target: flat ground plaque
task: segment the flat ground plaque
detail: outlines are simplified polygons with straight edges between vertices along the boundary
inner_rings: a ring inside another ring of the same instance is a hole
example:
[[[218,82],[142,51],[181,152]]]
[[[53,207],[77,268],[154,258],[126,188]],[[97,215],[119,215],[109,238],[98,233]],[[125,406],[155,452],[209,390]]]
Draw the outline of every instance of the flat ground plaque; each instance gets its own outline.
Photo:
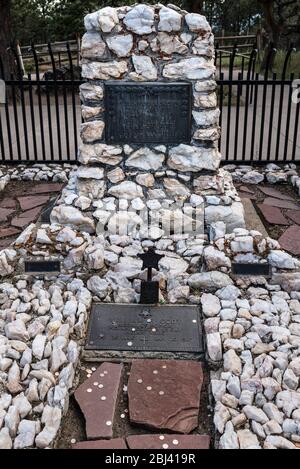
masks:
[[[146,144],[165,144],[190,143],[191,137],[191,115],[192,89],[190,83],[109,83],[105,85],[105,103],[106,115],[105,130],[107,143],[123,144],[127,143]]]
[[[142,351],[157,352],[188,352],[203,353],[204,349],[202,339],[199,311],[197,306],[159,306],[94,304],[91,313],[86,350]]]
[[[234,275],[247,276],[264,276],[269,278],[272,276],[272,272],[271,265],[268,263],[233,263],[232,266],[232,272]]]

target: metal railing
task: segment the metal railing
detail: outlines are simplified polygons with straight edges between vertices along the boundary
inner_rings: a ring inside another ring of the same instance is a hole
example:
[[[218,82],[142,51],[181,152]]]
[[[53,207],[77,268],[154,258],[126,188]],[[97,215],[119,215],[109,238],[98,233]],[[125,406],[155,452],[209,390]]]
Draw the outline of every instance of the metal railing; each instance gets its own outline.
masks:
[[[217,70],[218,96],[220,111],[220,124],[222,131],[219,147],[225,162],[253,163],[280,162],[300,162],[299,116],[300,108],[300,75],[287,69],[293,70],[292,56],[295,51],[292,45],[286,53],[281,67],[277,73],[273,72],[273,68],[277,51],[271,47],[267,55],[264,70],[260,73],[261,63],[258,57],[258,51],[254,45],[249,55],[240,54],[236,45],[231,53],[217,48],[215,61]],[[229,60],[224,61],[225,54]]]
[[[77,158],[81,118],[81,111],[79,95],[79,85],[83,82],[80,77],[80,72],[74,63],[71,47],[67,42],[65,53],[67,60],[67,66],[62,69],[58,67],[55,54],[50,43],[47,47],[52,69],[46,68],[40,61],[36,50],[33,44],[30,51],[34,66],[33,72],[23,76],[21,65],[16,51],[10,51],[14,54],[17,73],[5,81],[7,98],[0,110],[0,162],[10,163],[59,162],[76,162]],[[0,57],[0,78],[4,76],[3,63]]]
[[[300,106],[300,83],[295,73],[288,71],[293,69],[293,47],[287,52],[279,74],[273,72],[275,50],[271,49],[268,55],[264,72],[260,74],[257,48],[253,47],[249,54],[240,53],[236,45],[231,52],[216,48],[216,75],[218,86],[218,105],[220,109],[220,124],[222,131],[219,147],[225,162],[261,163],[270,162],[300,162],[299,120]],[[15,74],[5,81],[7,98],[5,103],[0,105],[0,164],[4,162],[8,164],[46,162],[76,162],[80,136],[81,110],[79,87],[83,81],[80,77],[80,71],[70,45],[66,43],[64,54],[68,64],[61,68],[50,43],[47,47],[51,65],[50,69],[41,62],[34,46],[30,50],[33,67],[30,73],[23,75],[22,67],[18,58],[18,51],[10,51],[14,58],[16,67]],[[4,76],[3,63],[0,57],[0,79]]]

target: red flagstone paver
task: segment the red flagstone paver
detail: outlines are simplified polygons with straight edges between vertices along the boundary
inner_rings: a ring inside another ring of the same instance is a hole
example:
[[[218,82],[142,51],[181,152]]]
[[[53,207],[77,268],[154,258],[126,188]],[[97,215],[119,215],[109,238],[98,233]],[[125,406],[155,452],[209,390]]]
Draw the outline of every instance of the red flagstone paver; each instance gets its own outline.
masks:
[[[132,364],[128,385],[128,392],[130,421],[135,424],[143,425],[152,428],[162,430],[169,430],[178,433],[189,433],[198,426],[198,420],[200,404],[200,398],[203,381],[203,372],[201,363],[191,361],[161,360],[134,360]]]
[[[251,193],[244,193],[239,191],[239,197],[243,199],[245,199],[256,200],[256,196],[254,195],[249,194]]]
[[[16,211],[13,209],[0,208],[0,222],[3,222],[7,220],[9,216],[13,214]]]
[[[267,222],[271,224],[284,225],[288,225],[290,224],[279,208],[263,204],[258,204],[258,207],[261,211],[264,217],[267,221]]]
[[[35,208],[28,211],[23,212],[16,217],[12,219],[11,224],[13,226],[18,227],[23,229],[24,228],[28,225],[36,220],[41,212],[42,208],[43,207],[37,207],[39,208]]]
[[[259,187],[259,190],[265,194],[271,197],[283,200],[294,201],[294,199],[293,197],[283,193],[278,190],[274,188],[266,187]]]
[[[287,212],[286,210],[286,215],[292,220],[299,225],[300,225],[300,213],[299,211],[289,210]]]
[[[4,228],[0,228],[0,239],[5,238],[7,238],[16,235],[20,233],[20,230],[16,229],[17,228],[7,227],[2,227]]]
[[[13,240],[11,238],[8,238],[4,239],[0,239],[0,250],[4,249],[8,247],[12,244]]]
[[[240,186],[239,189],[240,191],[248,193],[252,195],[254,195],[254,191],[250,189],[246,186]]]
[[[127,437],[127,442],[130,449],[167,449],[171,450],[202,449],[208,450],[210,447],[210,437],[206,435],[136,435]]]
[[[64,184],[58,183],[44,183],[46,184],[41,184],[35,185],[31,188],[27,190],[27,193],[30,194],[46,194],[56,192],[60,192],[64,186]]]
[[[10,208],[15,209],[17,204],[16,205],[16,200],[11,198],[6,198],[1,201],[0,202],[0,207],[3,208]]]
[[[49,196],[28,196],[24,197],[19,197],[18,200],[20,204],[21,209],[24,210],[29,210],[33,208],[38,207],[47,203],[49,199]]]
[[[269,197],[264,200],[264,204],[275,207],[283,208],[287,209],[300,210],[300,205],[296,205],[298,204],[292,202],[292,201],[281,200]]]
[[[92,376],[83,383],[75,392],[75,398],[79,405],[84,415],[86,423],[86,429],[87,439],[92,440],[104,438],[113,438],[113,427],[116,408],[120,390],[121,380],[123,365],[111,363],[103,363]]]
[[[72,449],[79,450],[84,450],[93,449],[91,450],[100,449],[128,449],[125,441],[122,437],[117,439],[107,440],[100,440],[90,441],[80,442],[73,445],[72,444]]]
[[[300,255],[300,226],[292,226],[288,228],[278,240],[282,248],[294,255]]]

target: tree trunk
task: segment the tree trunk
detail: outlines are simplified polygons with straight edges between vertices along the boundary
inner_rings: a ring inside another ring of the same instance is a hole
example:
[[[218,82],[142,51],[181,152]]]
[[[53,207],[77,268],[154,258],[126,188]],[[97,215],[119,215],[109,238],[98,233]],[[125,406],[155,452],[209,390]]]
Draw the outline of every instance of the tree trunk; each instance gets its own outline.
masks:
[[[0,0],[0,57],[2,58],[4,73],[4,77],[2,78],[9,79],[11,74],[15,71],[14,62],[13,56],[8,52],[8,49],[11,45],[11,0]]]
[[[265,51],[264,57],[262,62],[261,69],[265,71],[267,58],[270,51],[271,44],[273,44],[273,47],[277,48],[279,44],[280,36],[282,29],[280,25],[275,21],[273,8],[274,6],[274,0],[259,0],[259,2],[262,6],[266,23],[266,27],[269,35],[269,44]],[[269,64],[272,68],[273,63]]]
[[[184,3],[184,8],[188,11],[192,13],[201,13],[203,12],[203,8],[204,0],[185,0]]]

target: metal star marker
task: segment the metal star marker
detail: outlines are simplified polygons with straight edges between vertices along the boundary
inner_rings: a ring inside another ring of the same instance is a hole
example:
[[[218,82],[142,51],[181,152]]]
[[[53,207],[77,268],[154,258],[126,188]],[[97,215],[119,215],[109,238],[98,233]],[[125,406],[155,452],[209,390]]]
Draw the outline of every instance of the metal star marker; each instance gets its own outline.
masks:
[[[147,252],[142,254],[138,254],[138,256],[143,262],[143,269],[148,269],[148,281],[152,281],[152,269],[154,269],[159,270],[159,265],[158,267],[159,261],[165,256],[157,254],[153,248],[149,248]]]

